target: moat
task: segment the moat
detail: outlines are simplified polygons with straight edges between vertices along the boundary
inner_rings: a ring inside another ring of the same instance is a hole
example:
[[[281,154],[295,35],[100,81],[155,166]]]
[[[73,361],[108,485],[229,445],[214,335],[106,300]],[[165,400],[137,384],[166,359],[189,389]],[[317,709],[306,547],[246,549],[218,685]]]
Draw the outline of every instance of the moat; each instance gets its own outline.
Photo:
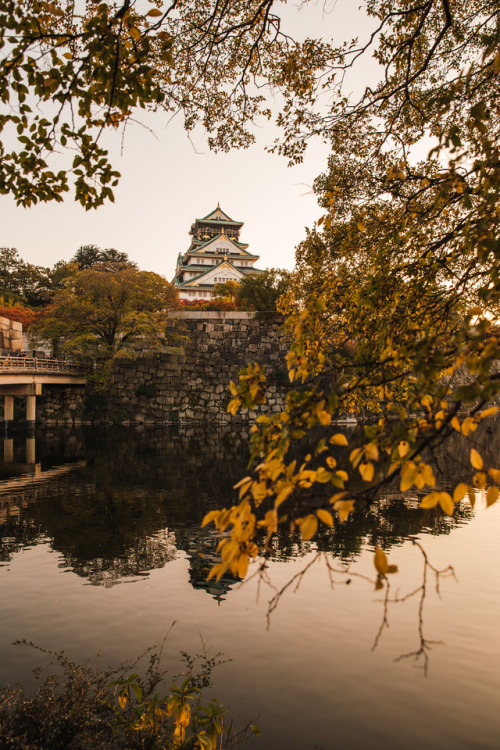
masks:
[[[247,430],[185,428],[48,429],[37,433],[35,439],[16,434],[4,442],[0,467],[0,683],[32,683],[32,669],[48,661],[41,653],[12,643],[24,638],[44,648],[61,650],[77,661],[94,660],[99,651],[101,665],[115,664],[143,652],[149,645],[160,642],[175,620],[165,651],[175,673],[180,651],[200,651],[200,639],[231,661],[217,668],[210,693],[226,705],[238,723],[253,719],[263,732],[246,746],[267,750],[416,748],[492,749],[498,747],[500,673],[498,540],[500,533],[500,503],[486,509],[480,492],[474,508],[464,499],[451,520],[435,510],[420,510],[417,498],[390,491],[377,503],[310,543],[282,531],[269,564],[270,587],[223,578],[218,584],[205,581],[219,541],[213,530],[199,527],[206,511],[232,503],[234,484],[245,474],[248,457]],[[383,597],[363,576],[374,578],[373,546],[381,545],[400,570],[391,582],[392,599],[386,611],[388,627],[381,628],[384,614]],[[319,553],[323,555],[310,568],[298,588],[286,590],[268,621],[268,601]],[[441,575],[438,596],[431,570],[423,584],[423,555],[416,541],[437,569],[453,566],[454,575]],[[451,482],[460,474],[463,456],[452,451],[441,459]],[[500,454],[497,432],[481,437],[493,457]],[[331,587],[326,562],[335,570]]]

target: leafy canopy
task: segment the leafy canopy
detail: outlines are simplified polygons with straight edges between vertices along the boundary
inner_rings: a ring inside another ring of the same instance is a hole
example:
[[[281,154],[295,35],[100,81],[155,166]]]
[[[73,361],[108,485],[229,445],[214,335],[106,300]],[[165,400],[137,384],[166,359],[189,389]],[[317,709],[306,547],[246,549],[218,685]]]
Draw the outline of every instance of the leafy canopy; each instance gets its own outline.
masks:
[[[21,259],[18,252],[15,248],[0,247],[0,295],[4,303],[25,304],[29,306],[36,307],[46,304],[51,297],[53,286],[53,278],[49,268],[28,263]]]
[[[247,147],[254,139],[248,127],[259,117],[271,117],[262,89],[270,84],[275,91],[289,88],[307,98],[331,53],[329,47],[318,41],[295,42],[281,32],[279,17],[272,12],[275,0],[232,0],[223,4],[215,0],[177,0],[173,2],[124,0],[123,4],[85,0],[76,4],[71,0],[5,0],[0,7],[0,104],[0,193],[11,194],[20,205],[28,206],[39,201],[60,201],[73,186],[75,198],[87,209],[114,199],[113,192],[119,177],[100,142],[104,132],[124,125],[141,109],[182,112],[187,131],[201,124],[207,132],[210,148],[226,150],[232,147]]]
[[[284,293],[290,280],[290,273],[283,269],[270,268],[258,274],[248,274],[238,281],[230,280],[215,284],[213,290],[215,297],[228,298],[236,303],[236,309],[249,310],[254,310],[262,312],[275,312],[277,308],[277,302]]]
[[[75,263],[79,270],[89,269],[98,265],[100,270],[114,271],[123,269],[128,267],[137,269],[137,264],[129,259],[127,253],[111,248],[103,250],[95,245],[83,245],[77,251],[69,263]]]
[[[465,3],[366,0],[364,7],[377,27],[366,46],[354,42],[339,58],[339,80],[370,48],[383,71],[382,80],[353,103],[341,87],[331,86],[332,105],[326,113],[303,108],[301,118],[291,118],[292,102],[281,118],[287,132],[279,148],[293,157],[314,132],[331,141],[332,151],[327,172],[316,180],[315,189],[327,213],[299,247],[292,284],[279,305],[287,316],[289,388],[284,412],[259,418],[251,442],[256,469],[238,484],[240,503],[227,510],[213,511],[204,520],[231,534],[220,541],[222,561],[211,572],[219,577],[227,570],[244,577],[250,557],[270,554],[271,542],[283,522],[299,529],[303,539],[313,538],[320,524],[332,525],[344,522],[356,505],[372,502],[384,485],[397,480],[401,491],[416,491],[422,508],[438,507],[452,516],[456,503],[480,490],[489,506],[499,498],[500,470],[486,464],[473,442],[479,422],[497,411],[491,404],[500,388],[499,351],[500,170],[499,129],[500,28],[498,2]],[[449,492],[438,489],[438,467],[432,460],[432,450],[456,432],[467,442],[470,477]],[[341,415],[366,413],[371,419],[354,443],[336,430],[325,431],[302,463],[293,458],[293,445],[313,429],[327,428]],[[233,383],[230,413],[266,402],[264,368],[254,365],[242,372],[238,385]],[[376,569],[383,578],[387,572],[379,559]]]
[[[157,349],[169,343],[167,312],[177,306],[177,291],[166,279],[152,272],[138,271],[133,268],[123,268],[112,273],[98,267],[78,271],[66,279],[64,288],[57,292],[43,317],[34,328],[38,338],[51,341],[63,341],[67,353],[84,361],[99,359],[108,360],[123,353],[132,336],[143,336],[143,344]]]
[[[270,268],[265,270],[264,273],[247,275],[241,280],[237,295],[237,302],[245,308],[254,310],[271,312],[276,311],[279,298],[284,294],[290,280],[290,273],[283,269]]]

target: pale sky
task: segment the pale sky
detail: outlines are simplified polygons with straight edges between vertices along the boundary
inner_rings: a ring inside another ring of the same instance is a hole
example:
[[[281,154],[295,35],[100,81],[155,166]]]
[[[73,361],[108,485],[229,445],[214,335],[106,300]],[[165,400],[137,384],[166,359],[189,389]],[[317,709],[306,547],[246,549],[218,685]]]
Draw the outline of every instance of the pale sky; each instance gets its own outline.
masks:
[[[256,131],[258,142],[249,149],[214,155],[209,151],[201,133],[194,135],[191,143],[183,129],[180,117],[167,125],[166,114],[145,115],[141,112],[141,122],[148,127],[133,123],[128,125],[122,154],[120,134],[111,134],[107,142],[113,155],[112,165],[123,174],[115,192],[115,203],[87,212],[69,196],[62,204],[42,204],[28,209],[18,208],[10,197],[0,196],[0,246],[15,247],[25,261],[51,267],[57,260],[69,260],[81,245],[92,244],[125,252],[144,270],[151,270],[172,279],[178,253],[188,249],[190,227],[195,218],[207,215],[218,203],[231,218],[245,222],[239,238],[249,244],[249,251],[261,256],[258,267],[293,267],[295,247],[305,235],[305,227],[313,224],[322,213],[311,190],[313,179],[325,169],[328,148],[320,142],[311,142],[302,165],[288,167],[285,158],[266,153],[263,148],[273,140],[273,130],[264,127]],[[311,4],[298,14],[294,5],[287,9],[287,29],[300,36],[311,35],[333,38],[336,43],[367,31],[367,21],[358,13],[356,0],[340,0],[332,2],[327,14],[323,3]]]

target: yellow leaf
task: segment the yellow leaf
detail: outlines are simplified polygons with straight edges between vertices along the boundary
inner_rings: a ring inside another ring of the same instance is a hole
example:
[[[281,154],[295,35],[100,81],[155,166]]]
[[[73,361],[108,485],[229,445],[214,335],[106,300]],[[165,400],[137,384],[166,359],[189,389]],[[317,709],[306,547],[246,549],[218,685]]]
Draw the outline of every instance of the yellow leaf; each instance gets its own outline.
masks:
[[[392,564],[388,566],[387,574],[393,574],[398,572],[398,566],[393,564]]]
[[[350,454],[349,459],[353,466],[356,468],[361,460],[364,450],[363,448],[357,448],[353,450],[352,450]]]
[[[473,468],[480,470],[483,468],[483,461],[480,455],[477,450],[473,449],[471,449],[470,456],[470,461]]]
[[[467,417],[462,424],[461,430],[463,435],[467,437],[471,432],[475,431],[477,427],[477,423],[473,417]]]
[[[318,522],[316,516],[312,514],[310,514],[304,518],[299,520],[298,522],[302,537],[304,541],[310,540],[315,534],[318,526]]]
[[[239,558],[237,564],[237,573],[240,578],[245,578],[248,569],[249,559],[248,554],[242,554]]]
[[[420,463],[418,468],[426,484],[433,487],[435,486],[435,479],[433,471],[430,465],[423,463]]]
[[[499,494],[499,488],[495,486],[491,486],[487,488],[486,497],[486,502],[487,508],[493,504],[497,501]]]
[[[418,473],[418,469],[415,463],[409,460],[402,468],[401,473],[401,477],[400,490],[404,492],[411,488],[415,482]]]
[[[331,513],[327,510],[323,509],[317,509],[316,513],[319,519],[324,523],[329,526],[333,526],[333,517]]]
[[[146,15],[149,17],[158,17],[163,15],[162,11],[161,11],[157,8],[152,8]]]
[[[370,443],[365,446],[365,458],[374,461],[378,461],[379,457],[379,451],[377,445],[374,443]]]
[[[343,470],[339,470],[336,472],[336,476],[340,478],[344,482],[348,480],[348,473]]]
[[[129,33],[132,38],[137,41],[141,38],[141,35],[140,30],[133,26],[129,28]]]
[[[478,489],[483,489],[486,487],[487,483],[487,476],[485,472],[479,471],[473,475],[473,482]]]
[[[251,491],[252,495],[257,502],[261,501],[267,497],[267,483],[264,481],[260,482],[255,482],[252,484]]]
[[[318,417],[322,425],[326,426],[326,425],[330,424],[331,420],[331,414],[330,414],[324,410],[320,411],[318,411]]]
[[[335,459],[331,456],[329,456],[326,458],[326,462],[329,468],[335,468],[337,463]]]
[[[118,701],[121,708],[124,709],[126,706],[128,698],[128,697],[125,691],[118,696]]]
[[[250,481],[252,481],[251,478],[252,477],[246,476],[233,486],[233,489],[237,489],[241,487],[242,485],[246,484]]]
[[[463,499],[469,491],[469,486],[464,483],[459,483],[455,488],[453,492],[453,499],[454,503],[456,503]]]
[[[373,478],[374,474],[374,467],[372,463],[368,462],[362,462],[359,466],[359,471],[362,477],[365,482],[371,482]]]
[[[320,483],[325,483],[331,480],[332,476],[331,472],[327,471],[323,467],[319,467],[316,474],[316,481]]]
[[[433,492],[428,494],[423,497],[420,503],[420,507],[425,508],[432,508],[436,506],[439,500],[439,492]]]
[[[489,470],[488,468],[488,473],[493,480],[498,484],[500,484],[500,472],[498,469],[490,468]]]
[[[347,519],[349,515],[354,509],[354,500],[337,500],[334,505],[334,510],[336,510],[339,516],[339,520],[343,523]]]
[[[459,421],[457,417],[455,416],[454,416],[451,421],[451,425],[457,432],[461,432],[461,426]]]
[[[454,509],[454,505],[452,497],[448,493],[444,492],[438,493],[439,497],[439,503],[443,511],[449,516],[453,515]]]
[[[398,452],[400,457],[402,458],[408,453],[410,446],[408,442],[409,441],[404,440],[399,442],[398,448]]]
[[[204,516],[202,523],[202,528],[218,518],[219,514],[219,511],[215,510],[213,510]]]
[[[236,415],[237,412],[241,404],[241,399],[239,398],[233,398],[229,403],[227,407],[227,412]]]
[[[479,414],[479,419],[482,419],[493,415],[497,413],[498,411],[498,407],[494,406],[496,407],[491,407],[485,410]]]
[[[347,493],[345,492],[338,492],[340,493],[335,493],[329,500],[330,503],[332,504],[341,499],[345,497]]]
[[[377,571],[382,575],[386,575],[389,566],[387,557],[385,553],[381,548],[377,546],[375,550],[374,560],[374,564]]]
[[[218,582],[226,570],[226,565],[223,563],[219,563],[214,565],[209,572],[207,578],[207,582],[213,577],[215,577],[217,582]]]
[[[375,585],[375,589],[376,591],[382,589],[383,589],[384,586],[383,581],[380,576],[377,576],[377,579]]]
[[[288,485],[282,488],[278,493],[275,502],[275,507],[278,508],[290,495],[296,486],[292,485]]]
[[[346,438],[343,434],[339,433],[337,433],[330,438],[330,443],[335,445],[348,446],[348,442]]]
[[[476,498],[474,490],[471,488],[469,488],[468,495],[468,497],[471,507],[474,508],[476,500]]]

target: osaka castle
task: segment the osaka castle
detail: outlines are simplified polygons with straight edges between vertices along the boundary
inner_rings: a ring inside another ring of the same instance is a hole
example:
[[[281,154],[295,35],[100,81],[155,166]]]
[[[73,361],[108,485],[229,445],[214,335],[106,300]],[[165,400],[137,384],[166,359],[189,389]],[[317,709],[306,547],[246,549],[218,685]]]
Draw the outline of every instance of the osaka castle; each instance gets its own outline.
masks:
[[[234,221],[219,206],[204,218],[197,218],[189,231],[192,238],[189,248],[184,254],[179,253],[173,284],[178,289],[180,299],[190,300],[199,299],[207,299],[213,296],[213,288],[215,284],[230,281],[239,281],[247,275],[263,273],[263,270],[253,267],[259,256],[248,252],[248,245],[240,242],[239,237],[243,222]]]

